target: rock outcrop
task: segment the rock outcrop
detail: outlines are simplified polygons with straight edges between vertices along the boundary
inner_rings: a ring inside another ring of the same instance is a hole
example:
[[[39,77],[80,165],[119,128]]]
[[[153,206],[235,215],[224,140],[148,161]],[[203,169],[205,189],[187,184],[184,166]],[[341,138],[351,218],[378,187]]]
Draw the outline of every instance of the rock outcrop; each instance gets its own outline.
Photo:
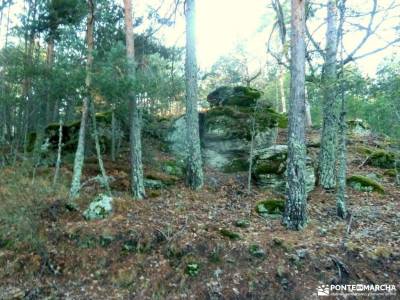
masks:
[[[261,92],[247,87],[221,87],[210,94],[207,99],[210,103],[211,108],[207,111],[200,113],[199,118],[200,134],[202,146],[203,156],[205,164],[211,167],[228,173],[233,172],[246,171],[248,167],[249,155],[253,139],[253,150],[257,150],[269,147],[275,143],[278,127],[282,128],[287,126],[287,118],[284,114],[279,114],[267,105],[257,104],[257,100],[261,96]],[[166,141],[171,152],[178,156],[184,156],[186,149],[186,125],[184,117],[180,117],[172,124],[171,129],[166,137]]]
[[[277,192],[284,193],[287,187],[287,178],[286,169],[288,148],[287,145],[275,145],[268,148],[265,148],[257,151],[254,160],[253,176],[258,186],[264,188],[273,190]],[[311,158],[307,157],[306,166],[306,191],[309,192],[313,190],[315,186],[315,172]]]

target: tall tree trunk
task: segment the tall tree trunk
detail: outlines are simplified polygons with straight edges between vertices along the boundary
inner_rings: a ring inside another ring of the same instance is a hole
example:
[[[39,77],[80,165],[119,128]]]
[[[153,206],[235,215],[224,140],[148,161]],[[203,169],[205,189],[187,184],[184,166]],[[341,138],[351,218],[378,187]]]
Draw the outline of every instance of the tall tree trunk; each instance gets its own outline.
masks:
[[[311,128],[313,124],[312,123],[311,108],[310,104],[308,100],[308,96],[307,87],[305,89],[305,106],[306,112],[305,110],[306,117],[305,117],[306,122],[306,126],[307,128]]]
[[[111,124],[112,128],[111,152],[111,160],[114,161],[116,160],[116,124],[115,113],[115,109],[116,108],[112,107],[112,120]]]
[[[344,94],[342,97],[342,104],[340,117],[339,130],[338,158],[339,165],[338,172],[338,188],[336,198],[337,215],[342,218],[345,218],[347,213],[346,210],[346,184],[347,162],[346,134],[347,129],[345,117],[346,116]]]
[[[132,89],[129,93],[130,111],[130,149],[131,171],[131,188],[134,199],[143,199],[145,196],[145,192],[143,174],[142,156],[141,135],[141,123],[137,100],[137,96]],[[132,0],[124,0],[125,14],[126,52],[127,50],[128,72],[128,76],[133,82],[135,78],[136,66],[135,62],[134,41],[132,10]]]
[[[197,79],[196,41],[195,32],[196,17],[195,10],[196,3],[195,0],[186,0],[185,6],[186,28],[186,49],[185,72],[186,98],[186,114],[188,151],[187,162],[186,184],[194,190],[200,189],[203,185],[203,175],[199,128],[199,121],[197,105],[198,92]]]
[[[59,136],[58,145],[57,158],[56,162],[55,171],[53,179],[53,190],[56,186],[58,181],[60,171],[62,156],[62,152],[63,142],[62,144],[63,136],[63,132],[64,114],[65,114],[63,110],[59,115]]]
[[[280,91],[281,107],[281,111],[282,113],[286,113],[287,111],[286,104],[286,100],[284,84],[284,77],[285,73],[284,70],[284,66],[280,65],[279,68],[279,83]]]
[[[336,1],[332,0],[328,0],[327,19],[326,49],[323,79],[323,95],[324,99],[323,112],[323,127],[321,137],[321,143],[319,172],[320,184],[324,189],[334,189],[336,186],[336,156],[337,140],[338,108],[336,96],[336,89],[337,69],[336,65],[337,53],[337,41],[338,37],[337,26],[337,14]]]
[[[47,70],[48,80],[50,80],[51,73],[54,59],[54,49],[55,45],[53,36],[50,36],[48,40],[47,51],[46,62],[47,66]],[[44,120],[46,124],[48,124],[53,121],[52,120],[51,113],[52,113],[51,108],[51,103],[50,105],[51,100],[50,95],[50,90],[48,89],[46,93],[46,100],[44,114]]]
[[[104,165],[104,163],[102,157],[98,131],[97,126],[96,116],[95,109],[93,101],[90,102],[90,107],[92,119],[93,129],[93,136],[94,134],[96,152],[98,160],[99,167],[102,175],[102,183],[106,189],[107,192],[110,197],[112,195],[106,172]]]
[[[291,99],[289,107],[288,157],[287,168],[288,188],[288,192],[283,219],[283,223],[288,229],[299,230],[305,227],[307,220],[307,198],[305,177],[306,157],[305,134],[305,124],[304,120],[305,116],[305,43],[304,39],[305,23],[305,0],[292,0],[291,11],[292,15],[291,20],[291,85],[290,89],[291,93]]]
[[[340,41],[340,76],[340,86],[341,108],[339,123],[338,164],[339,162],[338,177],[338,185],[336,197],[336,201],[337,215],[342,218],[345,218],[347,214],[346,199],[347,198],[346,191],[347,157],[347,148],[346,141],[347,135],[346,112],[345,98],[344,81],[344,65],[343,54],[344,50],[343,43],[343,24],[346,6],[345,5],[346,0],[338,2],[340,13],[340,22],[338,36],[338,41]]]
[[[86,34],[87,50],[86,74],[85,83],[87,91],[87,96],[83,98],[83,103],[81,121],[79,133],[79,139],[74,161],[73,175],[72,180],[69,197],[69,202],[74,202],[79,195],[80,188],[81,184],[81,178],[85,152],[85,146],[86,126],[88,114],[90,98],[91,80],[91,72],[93,61],[93,51],[94,43],[93,39],[94,21],[94,5],[93,0],[88,0],[88,10]]]

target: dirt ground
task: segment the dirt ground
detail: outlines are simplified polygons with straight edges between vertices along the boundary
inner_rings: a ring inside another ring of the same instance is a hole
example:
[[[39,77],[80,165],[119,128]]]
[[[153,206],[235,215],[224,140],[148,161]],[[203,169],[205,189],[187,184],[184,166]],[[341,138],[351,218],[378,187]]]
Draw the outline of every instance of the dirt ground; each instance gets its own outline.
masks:
[[[86,222],[79,211],[70,211],[65,208],[65,197],[55,193],[39,200],[46,205],[40,213],[38,233],[43,242],[38,251],[23,243],[12,246],[2,245],[0,235],[0,299],[318,299],[317,287],[324,284],[397,284],[397,294],[384,299],[400,299],[400,189],[395,187],[394,178],[383,175],[385,170],[364,165],[365,157],[352,150],[358,143],[353,141],[349,148],[349,174],[382,174],[381,184],[385,187],[385,194],[358,191],[348,188],[349,217],[345,220],[336,217],[335,194],[317,188],[308,196],[309,224],[302,232],[288,231],[282,226],[280,217],[263,218],[254,210],[258,201],[281,197],[255,187],[249,194],[246,187],[247,174],[224,174],[206,169],[206,187],[198,192],[189,191],[181,181],[141,201],[133,201],[127,191],[129,185],[126,161],[106,162],[109,174],[119,179],[114,184],[114,212],[108,219]],[[86,185],[78,202],[80,208],[85,208],[92,196],[101,190],[95,183]],[[247,226],[237,227],[237,220],[248,220]],[[1,197],[7,196],[7,185],[2,185]],[[228,238],[223,233],[225,229],[237,234]],[[38,175],[46,180],[51,177],[44,171]],[[63,167],[63,174],[68,177],[69,167]],[[344,299],[341,295],[323,299]],[[90,177],[90,168],[86,168],[86,176]],[[18,171],[10,169],[9,174]]]

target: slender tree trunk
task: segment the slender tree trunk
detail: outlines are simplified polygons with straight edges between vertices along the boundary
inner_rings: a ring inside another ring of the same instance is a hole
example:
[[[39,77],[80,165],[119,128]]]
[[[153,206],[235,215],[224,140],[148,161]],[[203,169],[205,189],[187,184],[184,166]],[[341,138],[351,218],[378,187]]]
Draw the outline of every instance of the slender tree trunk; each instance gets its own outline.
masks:
[[[197,76],[196,44],[195,29],[196,19],[195,8],[196,4],[195,0],[187,0],[185,4],[186,30],[186,49],[185,72],[186,98],[186,114],[188,150],[186,182],[193,190],[199,190],[203,185],[203,176],[201,150],[200,142],[198,113],[197,104],[198,93]]]
[[[342,218],[345,218],[347,213],[346,210],[346,184],[347,162],[346,134],[347,127],[345,117],[346,113],[345,111],[344,96],[342,96],[342,105],[340,118],[339,133],[338,158],[339,163],[338,176],[338,188],[336,197],[337,215]]]
[[[287,167],[288,189],[288,197],[286,202],[283,223],[288,229],[299,230],[305,227],[307,220],[307,198],[305,176],[306,157],[305,136],[305,124],[304,120],[305,116],[305,43],[304,39],[305,23],[305,0],[292,0],[291,12],[292,12],[291,31],[291,101],[289,107],[288,157]]]
[[[137,96],[132,89],[129,93],[130,111],[130,149],[131,171],[131,188],[134,199],[143,199],[145,195],[144,181],[142,159],[141,132],[141,123],[137,100]],[[135,78],[136,66],[135,62],[134,41],[132,10],[132,0],[124,0],[125,12],[125,22],[126,44],[129,77],[133,82]]]
[[[112,111],[112,131],[111,149],[111,160],[114,161],[116,160],[116,125],[115,114],[115,110],[113,106]]]
[[[91,80],[91,72],[93,61],[93,51],[94,43],[93,39],[94,21],[94,5],[93,0],[88,0],[88,6],[89,10],[87,18],[86,40],[87,44],[87,51],[86,74],[85,84],[87,89],[87,94],[85,98],[84,96],[83,103],[81,121],[79,133],[79,137],[78,144],[75,156],[72,180],[69,197],[69,202],[74,202],[79,195],[80,188],[81,184],[81,178],[85,152],[85,146],[86,126],[88,114],[90,98]]]
[[[257,108],[254,109],[253,115],[251,119],[251,140],[250,144],[249,163],[248,176],[247,181],[248,187],[248,191],[250,194],[252,185],[251,184],[253,164],[254,154],[254,141],[256,133],[256,123],[255,116],[256,110]]]
[[[94,134],[96,152],[98,160],[99,167],[102,175],[103,181],[102,183],[106,189],[109,196],[111,196],[112,195],[106,172],[103,161],[101,151],[98,132],[97,127],[97,123],[96,118],[95,109],[93,101],[92,100],[90,104],[92,120],[93,128],[93,136]]]
[[[334,189],[336,186],[336,156],[337,140],[338,108],[336,96],[336,89],[337,69],[336,65],[337,53],[337,16],[336,1],[332,0],[328,0],[327,26],[326,43],[326,54],[323,78],[323,94],[324,98],[323,113],[323,127],[321,137],[320,164],[319,167],[320,183],[323,188],[328,189]]]
[[[284,74],[285,76],[284,68],[281,64],[279,67],[279,83],[280,91],[281,107],[281,111],[282,113],[286,113],[287,111],[286,104],[286,100],[284,84]]]
[[[344,52],[343,43],[343,28],[342,24],[345,13],[345,0],[339,3],[340,13],[340,22],[338,36],[338,41],[340,41],[341,50],[340,53],[340,88],[341,106],[341,110],[339,122],[339,127],[338,160],[339,164],[338,175],[338,186],[337,190],[336,199],[337,215],[343,219],[347,216],[346,197],[347,199],[346,190],[347,159],[347,150],[346,139],[347,135],[346,112],[345,98],[344,81],[344,77],[343,50]]]
[[[54,39],[51,35],[48,40],[47,51],[47,55],[46,59],[47,67],[47,71],[48,79],[50,80],[51,73],[54,60],[54,49],[55,45],[54,43]],[[48,124],[52,121],[51,114],[51,106],[50,102],[51,102],[50,94],[50,90],[48,89],[46,93],[46,100],[44,114],[44,120],[46,124]]]
[[[56,186],[58,181],[60,171],[62,156],[62,152],[63,142],[62,144],[63,136],[63,127],[64,119],[63,121],[64,116],[64,112],[62,110],[59,115],[59,136],[58,145],[57,158],[56,162],[55,171],[53,179],[53,190]]]
[[[311,128],[313,124],[312,123],[311,108],[310,104],[308,100],[308,95],[307,88],[305,88],[305,105],[306,113],[305,111],[306,117],[306,126],[307,128]]]

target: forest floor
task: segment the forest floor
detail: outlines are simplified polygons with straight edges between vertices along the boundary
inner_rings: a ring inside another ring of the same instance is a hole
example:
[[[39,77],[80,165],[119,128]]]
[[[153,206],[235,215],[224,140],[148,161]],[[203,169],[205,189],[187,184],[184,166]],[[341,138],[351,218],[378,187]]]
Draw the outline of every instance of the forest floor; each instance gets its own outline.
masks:
[[[247,193],[247,174],[224,174],[206,169],[206,186],[199,192],[189,191],[181,181],[142,201],[132,201],[127,191],[129,185],[126,159],[114,163],[105,160],[110,175],[119,178],[114,184],[114,212],[108,219],[86,222],[79,211],[68,211],[64,205],[71,171],[69,165],[63,168],[63,184],[55,191],[51,191],[52,169],[39,169],[33,186],[31,172],[23,171],[23,167],[3,169],[0,184],[0,299],[318,299],[317,287],[324,284],[397,284],[397,294],[384,299],[400,299],[400,189],[395,187],[394,178],[382,176],[381,183],[385,189],[385,194],[348,190],[349,219],[343,221],[336,216],[335,195],[317,187],[309,196],[309,224],[302,232],[287,231],[281,224],[281,218],[263,218],[254,210],[258,201],[278,197],[268,192],[254,188],[251,193]],[[383,174],[385,170],[364,165],[365,156],[352,151],[357,142],[349,146],[349,174]],[[78,203],[81,208],[86,207],[92,197],[102,190],[94,183],[85,186]],[[220,234],[223,229],[239,234],[230,238]],[[236,221],[249,220],[249,227],[236,227]],[[85,179],[92,177],[90,168],[86,168]],[[157,153],[159,160],[165,154]],[[279,140],[285,141],[283,133]]]

